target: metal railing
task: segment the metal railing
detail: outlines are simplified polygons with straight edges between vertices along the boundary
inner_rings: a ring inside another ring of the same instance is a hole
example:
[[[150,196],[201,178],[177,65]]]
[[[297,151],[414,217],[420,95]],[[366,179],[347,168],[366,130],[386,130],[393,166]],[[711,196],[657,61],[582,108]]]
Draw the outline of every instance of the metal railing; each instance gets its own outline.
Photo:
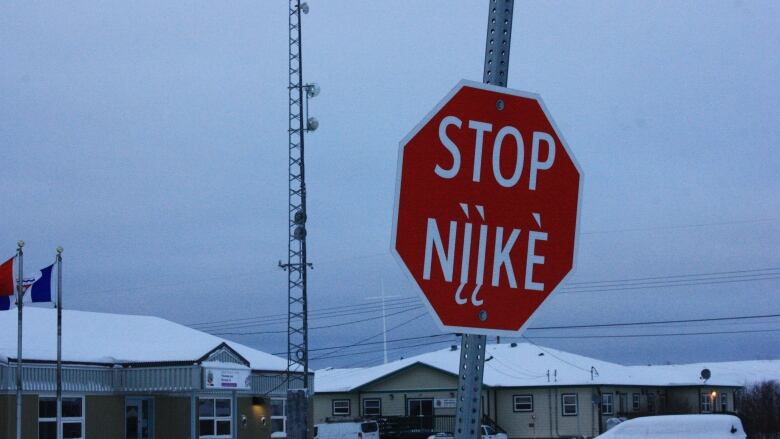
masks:
[[[90,365],[64,365],[62,373],[63,392],[109,393],[158,392],[187,392],[201,389],[201,367],[197,365],[160,367],[136,367],[130,368]],[[52,364],[29,364],[23,364],[23,391],[45,393],[56,391],[56,366]],[[283,372],[258,375],[252,374],[249,393],[282,396],[286,393],[285,377]],[[0,392],[16,391],[16,367],[12,361],[10,364],[0,363]]]

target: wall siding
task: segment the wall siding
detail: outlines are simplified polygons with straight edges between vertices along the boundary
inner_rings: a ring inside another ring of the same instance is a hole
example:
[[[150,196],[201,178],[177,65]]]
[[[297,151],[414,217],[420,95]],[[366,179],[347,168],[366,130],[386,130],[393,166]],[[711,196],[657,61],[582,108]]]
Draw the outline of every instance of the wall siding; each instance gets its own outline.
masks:
[[[189,438],[190,432],[190,397],[158,396],[154,398],[155,424],[155,439],[172,439]]]
[[[403,390],[442,389],[457,389],[457,376],[423,365],[414,365],[399,373],[390,376],[386,378],[363,387],[360,390],[364,392],[377,391]]]
[[[125,433],[124,429],[125,423],[125,396],[86,396],[85,401],[85,437],[92,439],[110,439],[123,438]]]
[[[332,418],[332,401],[335,399],[349,399],[351,412],[350,417],[358,417],[358,397],[357,393],[327,393],[325,394],[318,394],[314,396],[314,417],[315,423],[324,423],[327,418]]]
[[[252,405],[252,397],[248,398],[238,398],[237,401],[238,439],[248,439],[269,438],[271,433],[270,426],[270,399],[265,399],[263,405]],[[241,422],[242,416],[246,416],[247,421],[245,426]],[[266,422],[263,426],[263,418],[266,418]]]

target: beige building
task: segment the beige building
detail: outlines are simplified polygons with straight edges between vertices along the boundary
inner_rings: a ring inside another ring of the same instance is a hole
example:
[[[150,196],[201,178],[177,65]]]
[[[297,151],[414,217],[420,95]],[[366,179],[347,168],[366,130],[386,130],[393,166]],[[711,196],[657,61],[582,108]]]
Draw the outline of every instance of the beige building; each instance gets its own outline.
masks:
[[[24,439],[54,439],[59,428],[67,439],[264,439],[286,436],[286,382],[283,377],[288,363],[284,359],[159,318],[74,311],[63,311],[63,376],[62,420],[58,427],[56,415],[56,310],[27,307],[24,312],[22,378],[22,431]],[[0,438],[16,437],[17,312],[0,313]]]
[[[526,343],[513,343],[487,346],[482,407],[485,422],[505,431],[510,438],[527,438],[592,437],[605,430],[608,418],[642,416],[663,413],[716,413],[734,411],[734,395],[747,381],[780,376],[780,361],[768,361],[660,366],[625,366]],[[454,347],[369,368],[319,370],[316,374],[314,405],[315,422],[319,423],[338,418],[375,418],[423,436],[435,432],[452,432],[460,350]],[[710,370],[711,378],[705,381],[701,376],[704,369]]]

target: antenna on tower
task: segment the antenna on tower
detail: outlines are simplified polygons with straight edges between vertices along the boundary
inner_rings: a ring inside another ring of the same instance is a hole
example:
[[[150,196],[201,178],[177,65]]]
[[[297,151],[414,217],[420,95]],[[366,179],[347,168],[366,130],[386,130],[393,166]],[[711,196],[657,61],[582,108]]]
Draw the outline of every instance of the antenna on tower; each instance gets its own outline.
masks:
[[[304,147],[305,133],[315,131],[320,124],[316,118],[308,116],[308,100],[318,95],[321,89],[315,84],[303,84],[301,15],[309,12],[309,5],[298,0],[289,0],[288,52],[288,153],[288,255],[286,263],[280,261],[279,266],[286,271],[288,279],[288,298],[287,367],[286,371],[288,427],[287,437],[291,439],[306,439],[308,435],[307,413],[311,392],[309,376],[307,284],[307,270],[314,267],[308,262],[306,250],[307,223]]]

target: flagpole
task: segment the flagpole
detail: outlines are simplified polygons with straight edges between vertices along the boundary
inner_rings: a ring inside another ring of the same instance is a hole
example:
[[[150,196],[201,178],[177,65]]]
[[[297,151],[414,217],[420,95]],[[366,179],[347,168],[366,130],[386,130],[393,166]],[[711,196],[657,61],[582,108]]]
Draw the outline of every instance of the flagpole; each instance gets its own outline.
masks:
[[[63,248],[60,246],[56,248],[57,254],[56,258],[57,268],[57,353],[56,376],[56,408],[57,412],[56,429],[56,438],[62,437],[62,428],[61,424],[62,414],[62,368],[61,355],[62,333],[62,256]]]
[[[18,337],[17,344],[17,365],[16,382],[17,386],[16,397],[16,439],[22,439],[22,331],[23,323],[22,319],[23,301],[23,253],[24,241],[18,241],[17,254],[18,271],[17,282],[17,296],[18,326],[17,333]]]

